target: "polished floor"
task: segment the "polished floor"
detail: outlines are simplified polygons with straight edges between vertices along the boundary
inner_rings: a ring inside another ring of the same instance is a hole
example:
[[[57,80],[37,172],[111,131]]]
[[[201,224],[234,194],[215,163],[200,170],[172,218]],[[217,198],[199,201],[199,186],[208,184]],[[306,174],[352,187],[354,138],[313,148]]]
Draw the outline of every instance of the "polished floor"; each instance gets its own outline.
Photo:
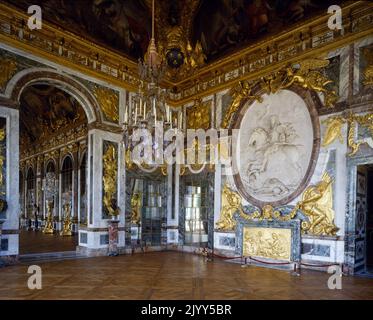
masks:
[[[203,257],[186,253],[170,252],[160,252],[112,257],[103,257],[40,263],[42,270],[42,290],[28,290],[27,285],[27,265],[18,265],[0,269],[0,299],[166,299],[317,299],[373,299],[373,279],[354,277],[342,277],[342,290],[330,290],[327,286],[329,274],[315,271],[302,271],[301,276],[295,276],[286,271],[275,270],[251,266],[243,268],[238,264],[217,260],[209,262]]]
[[[20,255],[26,254],[43,253],[55,252],[72,251],[76,251],[77,241],[77,236],[69,236],[61,237],[58,233],[52,234],[43,234],[42,231],[30,231],[22,230],[19,235],[20,247]]]

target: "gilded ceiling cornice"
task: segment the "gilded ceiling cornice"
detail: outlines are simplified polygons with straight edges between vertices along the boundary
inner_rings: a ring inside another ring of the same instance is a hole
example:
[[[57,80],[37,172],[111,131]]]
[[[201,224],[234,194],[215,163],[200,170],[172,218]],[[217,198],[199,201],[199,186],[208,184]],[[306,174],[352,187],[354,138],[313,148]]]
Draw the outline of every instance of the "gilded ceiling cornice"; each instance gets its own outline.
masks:
[[[291,30],[269,38],[264,39],[247,48],[206,65],[184,80],[177,82],[164,81],[163,86],[174,89],[169,102],[170,106],[180,106],[201,97],[229,88],[241,80],[253,80],[279,69],[290,63],[305,59],[323,56],[329,51],[342,47],[347,44],[372,34],[373,30],[373,4],[365,1],[357,1],[343,7],[343,19],[344,33],[328,29],[327,24],[328,16],[324,15],[293,27]],[[33,31],[31,36],[26,23],[28,18],[27,14],[18,11],[8,5],[0,4],[0,41],[8,45],[31,53],[37,56],[78,71],[85,74],[131,91],[136,91],[139,83],[137,72],[137,63],[117,53],[47,23],[43,23],[43,29]]]

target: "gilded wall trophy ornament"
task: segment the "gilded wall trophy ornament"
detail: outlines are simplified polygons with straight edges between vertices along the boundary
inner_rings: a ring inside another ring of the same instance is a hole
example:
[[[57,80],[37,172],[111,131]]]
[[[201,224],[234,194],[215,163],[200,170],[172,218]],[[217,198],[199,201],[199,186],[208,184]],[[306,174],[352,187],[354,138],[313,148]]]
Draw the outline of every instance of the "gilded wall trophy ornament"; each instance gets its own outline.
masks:
[[[53,225],[53,211],[54,205],[52,201],[47,201],[47,218],[46,223],[44,227],[43,232],[45,234],[53,234],[54,230]]]
[[[8,59],[1,59],[0,62],[0,89],[5,87],[7,83],[13,76],[16,73],[17,69],[17,64],[14,60]]]
[[[72,228],[71,211],[71,207],[70,203],[67,203],[63,206],[64,210],[64,214],[63,229],[60,233],[61,236],[72,236]]]
[[[318,184],[308,187],[303,194],[302,200],[297,203],[296,208],[300,209],[307,217],[309,221],[302,221],[302,229],[304,233],[315,235],[324,235],[335,236],[339,228],[336,227],[334,223],[335,214],[333,206],[332,179],[326,171]]]
[[[187,128],[190,129],[204,129],[206,130],[210,128],[211,124],[210,109],[211,111],[211,101],[204,102],[203,103],[201,99],[197,99],[199,100],[196,100],[193,107],[187,109],[186,113],[187,119]]]
[[[103,157],[103,183],[104,193],[103,202],[108,214],[111,216],[116,216],[119,214],[119,210],[116,204],[117,182],[117,172],[118,168],[117,153],[116,149],[111,143],[107,148],[107,149]]]
[[[99,103],[104,114],[106,118],[110,121],[114,122],[118,122],[119,118],[119,96],[113,91],[109,89],[96,86],[93,91],[95,97]]]

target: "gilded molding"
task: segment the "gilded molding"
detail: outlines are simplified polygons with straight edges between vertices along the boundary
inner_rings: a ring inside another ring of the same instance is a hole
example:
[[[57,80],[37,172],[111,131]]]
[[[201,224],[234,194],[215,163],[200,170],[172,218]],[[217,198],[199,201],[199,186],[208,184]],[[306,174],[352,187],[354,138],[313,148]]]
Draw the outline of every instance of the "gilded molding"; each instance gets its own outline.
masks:
[[[226,89],[241,80],[254,80],[270,72],[270,70],[282,68],[290,63],[312,57],[321,55],[372,34],[373,4],[363,1],[357,1],[342,7],[344,27],[344,32],[331,32],[327,25],[328,16],[324,14],[279,35],[270,37],[259,43],[255,43],[247,48],[206,65],[179,82],[174,82],[169,79],[164,80],[163,86],[169,88],[177,88],[168,102],[171,106],[181,106],[199,97],[208,95]],[[9,45],[104,81],[135,92],[139,84],[136,62],[126,58],[66,31],[53,27],[47,23],[43,23],[43,29],[31,34],[23,22],[28,19],[27,14],[0,3],[0,22],[3,27],[0,31],[0,41]]]

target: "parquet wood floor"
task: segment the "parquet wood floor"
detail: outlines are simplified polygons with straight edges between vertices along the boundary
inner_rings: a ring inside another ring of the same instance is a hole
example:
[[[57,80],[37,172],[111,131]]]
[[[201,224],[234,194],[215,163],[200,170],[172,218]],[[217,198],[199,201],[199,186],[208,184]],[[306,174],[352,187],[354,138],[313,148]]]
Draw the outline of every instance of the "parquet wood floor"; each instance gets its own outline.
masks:
[[[342,290],[328,290],[327,281],[329,274],[320,272],[303,270],[301,276],[293,276],[289,272],[251,266],[243,269],[240,265],[218,260],[209,263],[202,257],[186,253],[170,252],[155,252],[152,253],[83,259],[40,263],[43,274],[42,290],[28,290],[27,285],[27,265],[18,265],[0,269],[0,299],[167,299],[304,299],[373,299],[373,279],[354,277],[343,277]]]
[[[58,234],[43,234],[42,231],[28,231],[22,230],[19,236],[20,250],[20,254],[46,253],[52,252],[75,251],[77,244],[77,235],[68,237],[63,237]]]

